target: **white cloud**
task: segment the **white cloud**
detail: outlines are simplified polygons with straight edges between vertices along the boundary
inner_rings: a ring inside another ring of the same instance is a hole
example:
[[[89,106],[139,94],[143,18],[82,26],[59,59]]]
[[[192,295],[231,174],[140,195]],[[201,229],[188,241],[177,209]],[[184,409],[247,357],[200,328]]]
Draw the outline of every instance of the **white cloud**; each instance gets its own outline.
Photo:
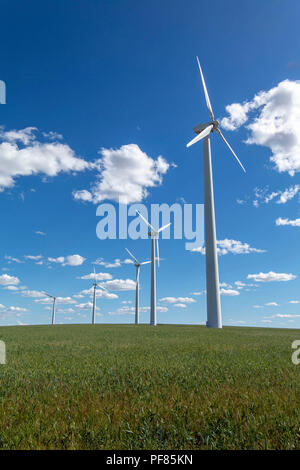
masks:
[[[278,306],[278,303],[274,302],[269,302],[264,305],[268,306]]]
[[[64,263],[64,259],[66,258],[62,257],[58,257],[56,258],[50,257],[48,257],[48,261],[52,263],[57,263],[61,264]]]
[[[221,295],[230,296],[235,296],[240,295],[240,292],[236,290],[232,289],[226,289],[222,288],[220,289],[220,293]]]
[[[292,175],[300,170],[300,82],[296,81],[284,80],[275,87],[267,91],[263,91],[259,93],[250,101],[245,101],[243,104],[235,103],[226,107],[229,117],[221,119],[221,125],[226,129],[231,130],[235,130],[248,121],[251,111],[256,111],[250,122],[246,127],[250,132],[250,136],[246,141],[247,144],[254,144],[264,146],[270,149],[272,153],[270,159],[275,165],[276,170],[280,172],[288,172]]]
[[[113,299],[117,299],[118,297],[118,295],[103,289],[97,289],[96,292],[96,297],[98,298]],[[86,289],[80,292],[82,293],[78,294],[82,296],[89,295],[93,295],[93,287],[89,288],[91,289]],[[81,298],[77,295],[72,296],[75,298]]]
[[[4,191],[7,188],[14,187],[16,177],[40,174],[53,177],[62,172],[75,172],[82,171],[91,167],[89,163],[82,159],[77,157],[74,152],[68,145],[57,142],[41,142],[37,140],[36,134],[37,128],[29,127],[21,130],[6,131],[0,130],[0,167],[0,191]]]
[[[126,259],[123,261],[117,258],[112,262],[108,261],[104,261],[104,259],[102,258],[98,258],[97,260],[92,263],[92,264],[104,266],[106,268],[117,268],[122,266],[122,264],[133,264],[133,261],[130,259]]]
[[[5,286],[12,285],[16,285],[20,283],[20,281],[18,278],[18,277],[7,275],[9,274],[2,274],[4,275],[0,275],[0,285]]]
[[[57,258],[48,257],[48,262],[62,264],[62,266],[78,266],[82,265],[86,258],[82,257],[81,255],[75,254],[73,255],[69,255],[65,257],[61,256]]]
[[[223,240],[217,240],[217,251],[219,255],[225,255],[229,253],[238,254],[260,253],[264,253],[265,250],[253,248],[247,243],[242,243],[241,241],[229,239],[225,239]],[[205,247],[193,248],[192,251],[196,252],[200,252],[201,254],[205,254]]]
[[[296,314],[276,314],[276,315],[269,317],[272,318],[295,318],[300,317],[300,315]]]
[[[70,255],[65,258],[65,261],[63,265],[74,266],[78,266],[82,265],[86,258],[83,257],[77,254],[73,254],[75,255]]]
[[[9,285],[4,287],[3,288],[3,289],[13,291],[18,291],[19,289],[20,288],[14,285]]]
[[[35,234],[43,236],[46,236],[46,233],[38,230],[39,231],[35,231]]]
[[[38,261],[42,259],[44,257],[41,255],[24,255],[24,258],[29,260]]]
[[[56,299],[57,303],[62,304],[76,304],[76,301],[70,297],[57,297]],[[44,298],[36,299],[32,302],[43,304],[52,304],[53,302],[53,300],[51,298],[45,297]]]
[[[180,303],[177,303],[173,304],[174,307],[179,308],[185,308],[188,306],[186,304]]]
[[[267,204],[275,199],[276,204],[285,204],[292,199],[299,193],[300,189],[300,185],[296,184],[282,190],[270,191],[268,185],[264,188],[255,188],[254,191],[255,201],[254,199],[253,204],[256,208],[261,204]]]
[[[283,218],[279,217],[280,218],[277,218],[275,222],[277,226],[287,226],[300,227],[300,218],[292,220],[287,218]]]
[[[300,302],[299,300],[292,300],[288,302],[291,304],[299,304]]]
[[[174,304],[178,303],[185,304],[195,303],[196,301],[196,300],[190,297],[165,297],[160,299],[161,302],[165,302],[167,303]]]
[[[134,315],[135,313],[135,307],[130,307],[129,305],[121,307],[115,311],[113,311],[109,312],[109,315]],[[157,311],[163,313],[167,312],[168,310],[168,308],[167,307],[157,306]],[[143,306],[141,307],[140,308],[140,312],[147,312],[151,309],[150,308],[149,306]]]
[[[247,279],[252,279],[256,282],[284,282],[292,280],[296,278],[296,275],[285,273],[278,273],[270,271],[270,272],[266,273],[250,274],[247,277]]]
[[[21,295],[25,297],[29,297],[38,298],[42,297],[43,299],[45,296],[45,294],[43,292],[35,290],[23,290]]]
[[[93,303],[91,302],[88,302],[84,303],[76,304],[75,307],[81,310],[87,310],[92,309],[93,305]],[[96,309],[99,310],[99,308],[100,307],[96,306]]]
[[[4,257],[9,263],[11,262],[22,263],[24,262],[19,259],[11,256],[5,255]]]
[[[109,290],[115,291],[134,290],[136,289],[136,282],[130,279],[114,279],[112,280],[108,280],[101,285]]]
[[[124,145],[118,149],[101,149],[102,158],[95,165],[98,169],[99,173],[96,181],[89,191],[85,190],[76,191],[72,194],[76,200],[90,201],[96,204],[104,200],[112,200],[117,202],[126,203],[141,202],[148,194],[148,188],[154,187],[162,183],[162,175],[166,173],[169,168],[169,164],[160,156],[155,160],[150,157],[140,149],[138,145],[133,144]]]
[[[85,275],[81,276],[80,279],[87,280],[93,280],[94,282],[95,276],[98,281],[113,279],[112,278],[111,274],[107,273],[96,273],[96,275],[93,271],[92,273]]]

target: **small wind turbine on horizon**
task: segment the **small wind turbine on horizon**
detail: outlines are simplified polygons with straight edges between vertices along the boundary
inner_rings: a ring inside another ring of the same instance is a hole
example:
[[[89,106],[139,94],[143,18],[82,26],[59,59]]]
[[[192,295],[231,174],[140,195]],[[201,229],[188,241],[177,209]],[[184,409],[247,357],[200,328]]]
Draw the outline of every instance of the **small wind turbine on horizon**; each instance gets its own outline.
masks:
[[[157,230],[153,228],[153,227],[142,215],[138,210],[137,213],[148,226],[150,230],[148,234],[151,238],[151,265],[152,263],[151,270],[151,294],[150,317],[150,325],[155,326],[157,325],[156,304],[156,258],[158,262],[158,268],[159,266],[159,241],[158,243],[159,233],[161,232],[171,225],[171,222],[162,227]],[[157,252],[157,259],[156,256],[156,250]]]
[[[134,261],[134,262],[136,269],[136,293],[135,312],[135,324],[139,324],[139,280],[140,268],[143,264],[144,265],[151,263],[151,261],[139,262],[130,251],[126,248],[125,248],[128,253]]]
[[[92,324],[95,324],[96,320],[96,291],[97,287],[101,288],[104,292],[105,291],[107,290],[102,286],[97,283],[97,275],[95,271],[95,266],[94,268],[94,282],[92,287],[93,289],[93,296],[92,315]]]
[[[53,299],[52,318],[52,325],[56,324],[55,323],[56,304],[57,297],[51,295],[44,291],[45,292],[41,292],[45,295],[52,299]]]
[[[211,158],[210,135],[212,132],[216,131],[228,147],[245,173],[246,170],[225,138],[219,128],[219,122],[215,120],[210,101],[200,63],[197,56],[197,61],[203,86],[206,103],[211,120],[210,122],[198,125],[194,129],[197,136],[188,143],[186,147],[189,147],[203,138],[204,183],[204,195],[205,235],[206,267],[207,314],[207,320],[206,327],[222,328],[222,321],[220,297],[218,261],[217,253],[215,215],[213,188],[213,182]]]

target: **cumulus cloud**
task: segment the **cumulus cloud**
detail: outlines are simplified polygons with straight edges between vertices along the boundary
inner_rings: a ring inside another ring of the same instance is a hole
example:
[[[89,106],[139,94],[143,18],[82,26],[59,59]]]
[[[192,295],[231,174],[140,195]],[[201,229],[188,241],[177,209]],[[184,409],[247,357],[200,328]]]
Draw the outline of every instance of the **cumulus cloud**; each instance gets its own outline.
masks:
[[[182,303],[176,303],[172,305],[177,308],[183,308],[183,309],[187,307],[187,305]]]
[[[278,306],[278,303],[274,302],[268,302],[264,305],[269,306]]]
[[[300,302],[299,300],[290,300],[289,303],[292,304],[299,304]]]
[[[82,265],[86,258],[82,257],[81,255],[75,254],[74,255],[70,255],[65,257],[61,256],[56,258],[49,257],[48,260],[51,263],[55,263],[60,264],[63,266],[78,266]]]
[[[18,277],[7,275],[9,274],[2,274],[4,275],[0,275],[0,285],[5,286],[12,285],[16,285],[20,283],[20,281],[18,278]]]
[[[135,290],[136,288],[136,282],[130,279],[112,279],[114,280],[109,280],[103,283],[102,282],[102,286],[109,290],[116,291]]]
[[[117,299],[118,297],[118,295],[111,292],[109,292],[105,289],[97,289],[96,292],[96,297],[98,298],[113,299]],[[75,295],[72,297],[77,298],[81,298],[86,295],[93,295],[93,287],[89,288],[91,289],[86,289],[81,291],[79,295]]]
[[[221,295],[230,296],[235,296],[240,295],[240,292],[236,290],[232,289],[228,289],[222,288],[220,289],[220,293]]]
[[[0,130],[0,191],[13,187],[15,183],[15,179],[21,176],[35,175],[39,174],[53,177],[62,172],[78,172],[90,168],[91,165],[83,159],[76,156],[73,150],[66,144],[54,141],[48,142],[42,137],[43,142],[37,139],[37,129],[33,127],[29,127],[19,130],[4,131],[2,127]]]
[[[108,280],[112,279],[112,275],[108,273],[104,273],[100,272],[101,273],[96,273],[92,272],[92,273],[85,275],[82,276],[78,279],[87,280],[94,280],[96,277],[96,280],[100,281],[104,280]]]
[[[88,302],[84,303],[76,304],[75,307],[81,310],[88,310],[92,309],[93,305],[93,303],[91,302]],[[96,306],[96,309],[99,310],[99,308],[100,307]]]
[[[260,253],[264,253],[266,251],[264,250],[251,247],[248,243],[242,243],[241,241],[229,239],[222,240],[217,240],[217,251],[219,255],[225,255],[229,253],[238,254]],[[200,252],[201,254],[205,254],[205,247],[198,247],[191,250],[195,252]]]
[[[267,91],[260,91],[252,100],[241,103],[234,103],[226,107],[229,116],[222,119],[221,124],[226,130],[235,130],[249,121],[246,127],[250,134],[246,142],[248,144],[254,144],[267,147],[271,150],[270,161],[275,164],[275,169],[279,172],[287,172],[292,176],[300,170],[300,81],[284,80],[275,87]]]
[[[296,278],[296,275],[295,275],[288,273],[278,273],[270,271],[271,272],[265,273],[261,272],[257,274],[248,274],[247,279],[252,279],[256,282],[284,282],[292,280]]]
[[[284,218],[278,217],[275,222],[277,226],[287,226],[300,227],[300,218],[291,220],[293,219]]]
[[[148,194],[148,188],[154,187],[161,184],[163,175],[168,171],[169,165],[161,155],[155,160],[142,151],[137,144],[130,144],[124,145],[118,149],[108,149],[102,148],[100,152],[102,158],[94,164],[99,172],[97,179],[89,191],[85,189],[73,192],[73,197],[77,200],[87,201],[96,204],[104,200],[110,200],[127,204],[142,201]]]

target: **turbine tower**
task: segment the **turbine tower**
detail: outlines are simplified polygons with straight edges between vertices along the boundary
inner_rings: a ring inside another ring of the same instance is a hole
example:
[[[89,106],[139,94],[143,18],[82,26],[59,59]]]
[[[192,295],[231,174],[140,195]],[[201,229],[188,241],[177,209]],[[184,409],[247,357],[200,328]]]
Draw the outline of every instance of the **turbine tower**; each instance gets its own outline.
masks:
[[[48,297],[53,299],[52,317],[52,325],[56,324],[55,323],[56,304],[56,301],[57,297],[51,295],[45,292],[42,293],[47,296],[48,296]]]
[[[215,210],[214,206],[213,183],[211,156],[210,138],[210,134],[215,131],[217,132],[235,157],[244,172],[246,172],[244,167],[227,141],[219,128],[219,122],[215,120],[210,101],[200,63],[197,56],[197,60],[203,87],[205,98],[211,121],[207,123],[201,124],[195,127],[194,130],[197,136],[188,143],[187,148],[204,138],[203,145],[204,179],[204,199],[205,207],[204,211],[205,219],[205,238],[206,260],[206,280],[207,302],[207,322],[205,326],[215,328],[222,328],[222,320],[220,298],[219,281],[218,262],[216,240]]]
[[[134,262],[136,269],[136,293],[135,312],[135,324],[139,324],[139,280],[140,268],[143,264],[144,265],[151,263],[151,261],[147,261],[140,263],[134,256],[127,248],[125,248],[128,253],[134,261]]]
[[[151,294],[150,317],[150,325],[155,326],[157,325],[156,304],[156,258],[158,261],[158,268],[159,266],[159,242],[158,244],[159,233],[171,225],[171,223],[169,223],[157,230],[155,230],[151,224],[142,216],[138,210],[137,212],[142,219],[148,226],[150,230],[149,235],[151,238],[151,264],[152,262],[151,271]],[[156,250],[157,252],[157,259],[156,256]]]

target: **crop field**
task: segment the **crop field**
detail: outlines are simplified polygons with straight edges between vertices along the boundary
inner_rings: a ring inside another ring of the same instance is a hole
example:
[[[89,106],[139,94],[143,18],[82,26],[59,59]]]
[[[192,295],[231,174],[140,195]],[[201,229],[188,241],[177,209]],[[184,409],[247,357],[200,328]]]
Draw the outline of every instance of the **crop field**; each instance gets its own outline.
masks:
[[[226,327],[222,330],[214,330],[199,326],[160,325],[156,327],[127,325],[57,325],[51,326],[0,327],[0,339],[5,341],[7,349],[7,364],[0,366],[0,449],[300,449],[300,367],[291,363],[291,343],[300,337],[300,330]]]

